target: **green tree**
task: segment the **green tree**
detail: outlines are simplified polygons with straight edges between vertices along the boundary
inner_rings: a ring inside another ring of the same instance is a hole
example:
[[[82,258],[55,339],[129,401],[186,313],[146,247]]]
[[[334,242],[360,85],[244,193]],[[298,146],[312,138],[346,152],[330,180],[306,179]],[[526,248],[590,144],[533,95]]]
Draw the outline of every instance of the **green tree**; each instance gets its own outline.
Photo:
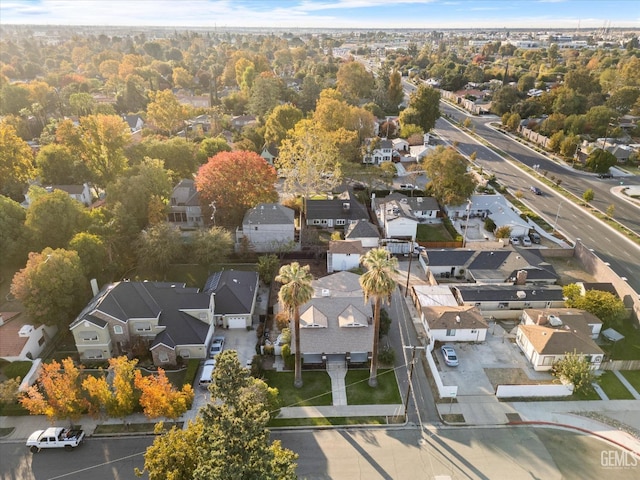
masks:
[[[181,257],[183,249],[183,243],[178,229],[174,226],[168,223],[158,223],[141,232],[137,244],[137,250],[138,264],[147,271],[156,272],[165,274],[169,266]]]
[[[65,358],[61,364],[54,360],[49,363],[43,363],[38,379],[38,383],[28,388],[25,395],[20,400],[21,405],[33,415],[45,415],[51,420],[76,420],[91,407],[81,390],[82,366],[76,367],[71,358]]]
[[[594,193],[592,189],[587,189],[583,194],[582,198],[587,204],[591,202],[594,198]]]
[[[605,173],[609,171],[610,167],[615,166],[617,162],[616,156],[607,151],[600,148],[596,148],[588,155],[585,166],[590,170],[596,173]]]
[[[198,230],[192,238],[193,240],[191,251],[194,259],[198,264],[210,267],[217,263],[224,263],[233,251],[233,240],[229,231],[221,227],[213,227],[207,230]]]
[[[63,328],[67,327],[72,319],[78,314],[88,299],[88,282],[84,274],[78,254],[74,251],[46,248],[41,253],[31,252],[26,266],[15,274],[11,286],[11,293],[22,302],[33,320],[48,325],[57,325]]]
[[[205,138],[200,144],[196,157],[199,164],[203,164],[207,162],[207,160],[213,157],[217,154],[221,152],[229,152],[232,150],[226,140],[222,137],[217,137],[215,138]]]
[[[36,156],[35,161],[39,174],[42,179],[43,184],[67,185],[76,183],[75,166],[76,161],[70,149],[64,145],[54,144],[50,144],[42,147]]]
[[[249,112],[260,117],[264,117],[270,114],[276,106],[280,103],[282,95],[282,82],[278,77],[259,75],[253,82],[249,98],[248,107]]]
[[[372,356],[370,370],[369,386],[373,387],[377,386],[378,347],[380,326],[381,306],[383,302],[390,302],[391,295],[396,287],[396,283],[393,277],[398,271],[398,262],[397,258],[391,256],[389,252],[382,248],[378,248],[371,250],[361,257],[361,262],[367,270],[360,278],[360,284],[363,289],[365,303],[371,298],[373,301],[374,317],[373,322],[374,330],[373,335]]]
[[[76,251],[79,257],[86,277],[90,279],[103,279],[105,268],[108,264],[107,259],[107,248],[102,239],[97,235],[86,232],[79,232],[69,241],[69,250]]]
[[[91,114],[93,110],[96,105],[94,98],[88,93],[81,92],[83,93],[75,93],[70,95],[69,100],[69,104],[71,107],[73,114],[79,117],[87,116],[87,115]]]
[[[448,205],[459,205],[468,199],[473,192],[476,186],[476,181],[474,176],[467,171],[468,163],[464,158],[452,148],[445,148],[440,146],[427,155],[423,161],[424,169],[430,180],[427,186],[431,191],[434,197],[443,204]]]
[[[6,196],[0,195],[0,235],[0,250],[2,253],[0,256],[0,266],[15,265],[23,264],[27,253],[26,242],[27,244],[25,221],[26,216],[25,209],[18,203]]]
[[[565,306],[568,308],[576,308],[588,311],[604,322],[608,326],[614,326],[623,320],[628,317],[623,301],[612,293],[599,290],[587,290],[584,295],[581,295],[581,288],[575,284],[570,284],[562,288],[565,299]]]
[[[286,137],[288,131],[293,129],[298,122],[303,119],[303,114],[301,110],[290,104],[276,106],[267,118],[265,124],[265,142],[268,144],[275,144],[277,147]]]
[[[370,98],[374,82],[373,75],[365,69],[362,63],[355,61],[350,61],[341,65],[336,75],[337,81],[337,89],[341,92],[344,97],[354,104],[357,104],[362,98]]]
[[[2,121],[0,124],[0,195],[6,195],[16,200],[21,200],[23,190],[29,180],[33,177],[34,172],[32,151],[25,141],[18,137],[15,128]]]
[[[87,392],[92,402],[92,411],[99,411],[103,409],[108,416],[122,419],[133,412],[136,405],[136,397],[134,387],[135,370],[138,360],[134,359],[130,360],[125,356],[109,358],[108,376],[88,376],[83,380],[82,385],[83,389]]]
[[[282,284],[278,294],[279,301],[284,309],[288,311],[291,320],[293,321],[295,334],[295,374],[294,387],[299,388],[303,386],[301,361],[300,340],[300,314],[299,307],[308,302],[313,297],[312,277],[309,271],[309,266],[301,266],[297,261],[288,265],[285,265],[280,268],[279,273],[275,280]]]
[[[275,189],[276,177],[275,169],[256,153],[244,151],[235,151],[231,152],[222,152],[209,159],[207,163],[201,166],[196,177],[195,182],[201,201],[205,205],[215,204],[214,226],[221,226],[234,227],[240,224],[247,210],[262,202],[273,202],[277,200],[278,195]]]
[[[87,223],[87,215],[82,204],[76,200],[71,198],[67,193],[61,190],[55,190],[51,193],[44,194],[34,199],[27,211],[25,225],[28,230],[32,245],[32,250],[37,250],[47,247],[57,248],[66,247],[73,236],[78,232],[84,229]]]
[[[407,124],[418,125],[425,132],[430,131],[435,125],[436,120],[440,117],[439,103],[440,99],[440,95],[439,91],[430,87],[421,84],[410,96],[409,106],[400,113],[400,122],[402,126]]]
[[[262,255],[258,257],[258,262],[257,269],[260,278],[263,283],[267,285],[270,285],[274,279],[278,270],[280,261],[277,255],[273,254],[266,255]]]
[[[149,94],[151,101],[147,107],[147,111],[148,121],[153,125],[161,132],[165,134],[171,135],[184,126],[184,121],[189,117],[189,109],[185,106],[179,103],[177,99],[170,90],[163,90],[155,92]]]
[[[593,390],[592,382],[596,379],[589,363],[584,355],[578,355],[575,351],[571,353],[567,352],[564,357],[553,365],[551,373],[559,379],[572,383],[574,386],[574,393],[587,393]]]
[[[135,165],[142,162],[145,157],[162,160],[166,169],[171,173],[173,183],[177,183],[180,179],[191,178],[197,170],[199,163],[196,159],[195,154],[196,147],[193,143],[181,137],[173,137],[169,139],[153,138],[146,139],[140,143],[138,148],[129,149],[127,153],[131,163]]]
[[[640,91],[637,87],[625,86],[614,91],[610,96],[606,103],[606,106],[616,111],[617,115],[625,115],[631,110],[640,97]]]
[[[506,125],[509,130],[516,132],[520,126],[521,119],[520,115],[516,113],[512,113],[509,117]]]
[[[237,479],[294,480],[297,455],[281,446],[279,441],[270,442],[267,424],[270,418],[270,412],[274,411],[277,390],[268,387],[263,381],[251,377],[250,372],[241,366],[236,352],[228,350],[218,356],[210,388],[212,400],[201,411],[204,426],[201,441],[197,446],[201,458],[193,476],[194,480],[215,479]]]
[[[393,114],[397,112],[400,105],[404,99],[404,90],[403,90],[401,73],[394,69],[389,78],[389,84],[386,93],[386,108],[388,112]]]
[[[510,112],[512,108],[520,99],[519,93],[516,88],[509,86],[502,86],[494,95],[491,104],[491,111],[495,114],[501,116],[506,112]]]
[[[496,238],[501,239],[503,239],[510,238],[511,234],[511,227],[507,226],[508,225],[503,225],[495,230],[494,234]]]

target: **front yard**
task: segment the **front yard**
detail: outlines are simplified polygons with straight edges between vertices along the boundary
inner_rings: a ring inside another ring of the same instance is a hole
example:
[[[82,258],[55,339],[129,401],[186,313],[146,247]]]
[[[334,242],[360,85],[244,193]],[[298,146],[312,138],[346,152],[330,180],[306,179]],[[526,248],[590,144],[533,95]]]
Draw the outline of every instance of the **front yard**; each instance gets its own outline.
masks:
[[[612,371],[605,371],[597,380],[598,383],[610,400],[633,399],[634,397]]]

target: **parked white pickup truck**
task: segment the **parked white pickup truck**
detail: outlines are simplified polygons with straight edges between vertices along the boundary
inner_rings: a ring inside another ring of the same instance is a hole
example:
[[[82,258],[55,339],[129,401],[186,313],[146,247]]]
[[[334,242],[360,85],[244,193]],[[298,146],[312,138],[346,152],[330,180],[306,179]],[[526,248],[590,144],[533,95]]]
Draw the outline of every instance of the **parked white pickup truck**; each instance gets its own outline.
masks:
[[[69,451],[80,445],[85,436],[84,430],[76,430],[59,427],[51,427],[44,430],[37,430],[30,435],[26,443],[32,453],[36,453],[45,448],[63,448]]]

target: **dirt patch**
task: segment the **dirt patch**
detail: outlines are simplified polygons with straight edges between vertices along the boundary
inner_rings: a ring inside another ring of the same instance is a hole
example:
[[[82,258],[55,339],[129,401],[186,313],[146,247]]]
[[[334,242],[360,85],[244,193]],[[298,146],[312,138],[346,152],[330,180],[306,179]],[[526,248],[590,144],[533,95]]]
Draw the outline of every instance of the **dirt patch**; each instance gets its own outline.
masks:
[[[529,385],[554,383],[554,381],[549,381],[533,379],[530,379],[521,368],[485,368],[484,371],[487,377],[495,389],[496,389],[498,385]]]
[[[553,266],[560,277],[560,285],[566,285],[580,281],[583,282],[594,282],[596,281],[595,277],[584,271],[582,266],[578,260],[572,257],[568,258],[556,258],[550,257],[545,259],[547,261]]]
[[[465,423],[465,419],[463,415],[461,414],[442,414],[441,416],[443,421],[448,424],[461,424]]]

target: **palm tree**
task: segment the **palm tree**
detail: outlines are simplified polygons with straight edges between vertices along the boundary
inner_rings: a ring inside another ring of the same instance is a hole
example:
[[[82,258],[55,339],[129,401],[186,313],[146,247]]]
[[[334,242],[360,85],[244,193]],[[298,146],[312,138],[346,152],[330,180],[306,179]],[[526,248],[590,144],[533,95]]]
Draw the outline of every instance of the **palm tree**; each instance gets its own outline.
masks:
[[[372,387],[377,387],[378,346],[380,323],[380,312],[382,302],[389,301],[392,293],[396,287],[396,283],[393,277],[393,273],[398,273],[398,260],[390,255],[388,251],[382,248],[379,248],[371,250],[361,257],[361,263],[368,269],[360,278],[360,284],[363,289],[365,302],[367,302],[369,298],[373,298],[374,304],[374,326],[372,356],[370,371],[369,385]]]
[[[275,280],[283,284],[279,291],[278,296],[281,305],[289,311],[290,316],[292,312],[295,331],[295,375],[294,386],[299,389],[303,384],[301,372],[300,331],[300,316],[299,307],[309,301],[313,295],[313,289],[311,285],[312,277],[309,271],[309,266],[305,266],[301,267],[297,261],[288,265],[285,265],[280,268],[279,273]]]

